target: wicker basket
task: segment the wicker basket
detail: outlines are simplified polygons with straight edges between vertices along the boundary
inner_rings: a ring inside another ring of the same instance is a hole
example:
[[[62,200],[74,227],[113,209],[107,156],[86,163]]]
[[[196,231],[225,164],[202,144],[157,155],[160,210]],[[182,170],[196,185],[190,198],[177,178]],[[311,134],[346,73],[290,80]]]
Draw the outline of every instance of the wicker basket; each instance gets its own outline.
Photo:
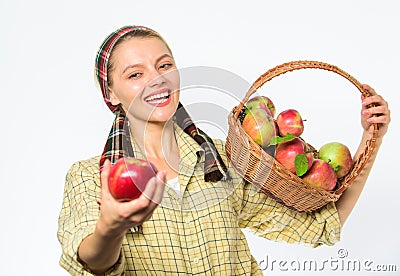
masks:
[[[364,151],[354,163],[353,167],[349,173],[344,177],[339,179],[334,191],[327,191],[320,188],[316,188],[309,185],[278,162],[251,139],[243,129],[239,117],[245,104],[256,90],[275,77],[288,72],[300,69],[313,68],[327,70],[339,74],[354,84],[359,91],[366,97],[370,96],[368,92],[363,89],[361,84],[354,78],[347,73],[335,66],[326,63],[315,61],[294,61],[279,65],[269,70],[258,78],[253,84],[243,99],[238,106],[234,107],[228,117],[229,130],[226,142],[226,152],[231,163],[239,174],[247,181],[253,184],[263,192],[277,201],[291,208],[301,212],[309,212],[317,210],[329,203],[337,201],[343,192],[349,187],[352,182],[360,173],[374,150],[377,134],[378,126],[374,123],[374,132],[372,138],[366,142]]]

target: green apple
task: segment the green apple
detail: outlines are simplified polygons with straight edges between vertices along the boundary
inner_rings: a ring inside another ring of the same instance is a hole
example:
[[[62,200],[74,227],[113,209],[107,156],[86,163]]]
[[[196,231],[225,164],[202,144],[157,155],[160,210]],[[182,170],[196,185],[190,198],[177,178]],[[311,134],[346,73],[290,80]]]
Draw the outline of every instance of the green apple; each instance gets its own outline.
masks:
[[[349,148],[345,145],[339,142],[331,142],[326,144],[325,144],[319,149],[318,154],[318,158],[324,160],[330,164],[336,173],[338,178],[341,178],[348,174],[351,169],[353,165],[353,160]]]

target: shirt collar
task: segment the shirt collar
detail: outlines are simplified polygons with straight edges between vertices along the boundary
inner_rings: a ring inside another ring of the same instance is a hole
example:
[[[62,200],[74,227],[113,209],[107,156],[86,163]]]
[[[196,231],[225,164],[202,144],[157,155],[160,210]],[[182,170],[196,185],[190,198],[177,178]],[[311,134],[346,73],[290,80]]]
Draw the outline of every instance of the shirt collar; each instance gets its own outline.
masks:
[[[196,164],[199,160],[204,154],[204,151],[202,147],[189,135],[181,128],[176,124],[174,124],[175,133],[180,154],[181,158],[187,158],[187,159],[191,164],[192,165]]]
[[[191,165],[195,165],[204,155],[204,151],[202,147],[189,135],[180,128],[175,122],[174,127],[175,135],[177,142],[181,158],[187,158],[187,160]],[[144,154],[139,147],[133,137],[131,137],[131,141],[133,153],[136,158],[146,159]]]
[[[190,161],[191,165],[195,165],[197,161],[198,162],[205,162],[205,152],[203,148],[189,135],[185,132],[175,123],[175,134],[177,138],[177,141],[180,153],[181,159],[186,157]],[[223,175],[223,179],[227,179],[228,176],[218,160],[216,160],[219,170]]]

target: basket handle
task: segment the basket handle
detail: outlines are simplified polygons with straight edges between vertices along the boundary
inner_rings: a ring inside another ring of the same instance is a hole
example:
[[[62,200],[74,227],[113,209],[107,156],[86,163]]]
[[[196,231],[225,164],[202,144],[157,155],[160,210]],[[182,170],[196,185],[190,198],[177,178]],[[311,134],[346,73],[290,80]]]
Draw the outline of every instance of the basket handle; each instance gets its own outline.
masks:
[[[369,92],[363,88],[361,83],[349,74],[336,66],[327,63],[316,61],[300,60],[302,61],[293,61],[281,64],[267,71],[258,78],[252,85],[243,99],[235,109],[234,115],[237,120],[244,105],[255,92],[264,84],[274,78],[284,73],[306,68],[317,69],[322,69],[336,73],[350,81],[361,93],[366,98],[371,96]],[[347,175],[342,183],[342,186],[335,191],[335,194],[340,194],[349,187],[351,183],[361,172],[371,155],[375,147],[378,130],[378,125],[373,123],[373,135],[371,139],[367,141],[365,151],[355,161],[354,169]]]
[[[284,73],[301,69],[305,69],[309,68],[320,69],[331,71],[336,73],[342,76],[347,79],[356,86],[361,93],[366,97],[370,96],[369,92],[362,88],[362,84],[349,74],[342,70],[336,66],[330,64],[317,61],[308,61],[293,61],[281,64],[267,71],[263,74],[255,81],[247,92],[243,100],[239,104],[237,108],[240,110],[242,109],[244,105],[255,92],[264,84],[274,78]]]

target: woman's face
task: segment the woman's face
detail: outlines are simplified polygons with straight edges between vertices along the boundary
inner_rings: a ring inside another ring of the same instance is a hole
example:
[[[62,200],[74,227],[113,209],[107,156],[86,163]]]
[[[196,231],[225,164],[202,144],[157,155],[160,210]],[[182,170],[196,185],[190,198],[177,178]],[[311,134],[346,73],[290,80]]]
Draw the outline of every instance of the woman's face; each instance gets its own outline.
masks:
[[[175,113],[179,100],[179,88],[180,82],[174,59],[166,46],[160,39],[151,37],[152,38],[132,38],[119,44],[114,50],[112,58],[113,69],[110,75],[113,84],[109,87],[110,95],[110,99],[113,105],[121,104],[125,111],[132,119],[150,122],[166,122]]]

